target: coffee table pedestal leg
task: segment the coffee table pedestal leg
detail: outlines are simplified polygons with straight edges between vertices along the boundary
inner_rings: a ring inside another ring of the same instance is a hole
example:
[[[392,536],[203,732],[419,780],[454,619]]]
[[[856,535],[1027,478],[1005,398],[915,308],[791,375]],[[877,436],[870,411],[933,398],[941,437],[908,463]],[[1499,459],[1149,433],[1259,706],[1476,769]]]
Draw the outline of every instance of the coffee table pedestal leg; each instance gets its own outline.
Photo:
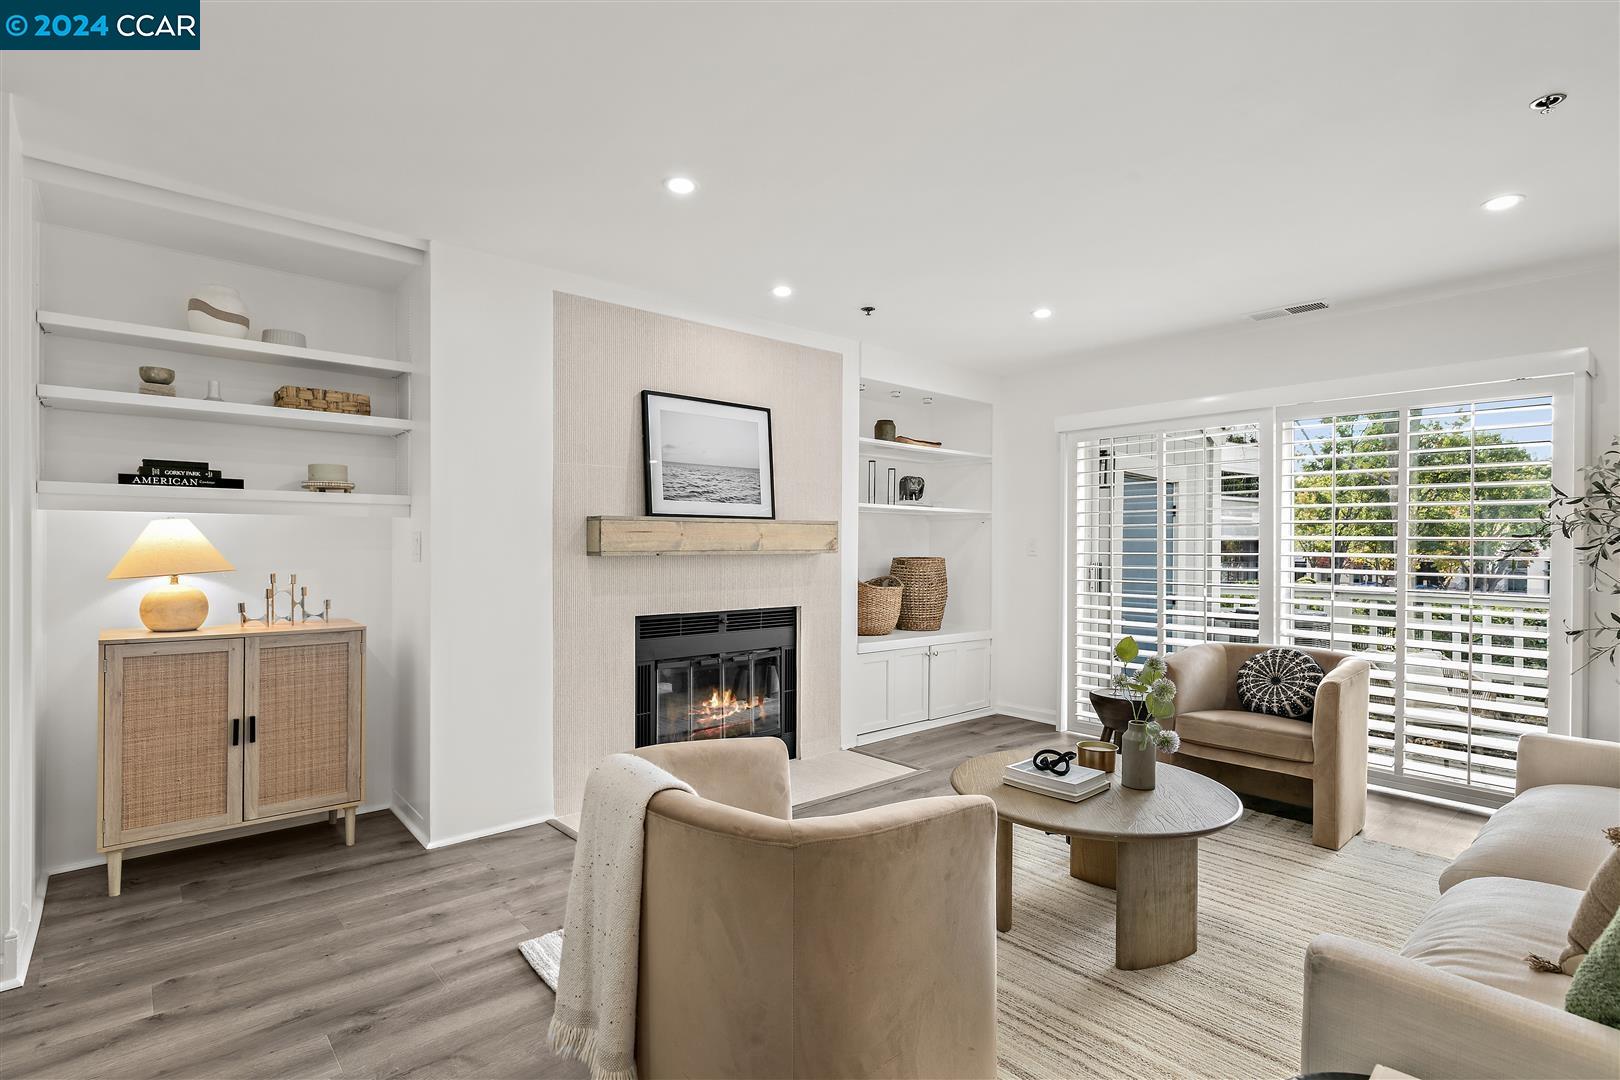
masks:
[[[1012,823],[1004,819],[998,819],[996,849],[996,925],[999,932],[1010,931],[1012,924],[1012,901],[1011,892],[1012,870]]]
[[[1123,970],[1136,970],[1170,963],[1195,953],[1197,946],[1197,838],[1118,843],[1117,848],[1116,921],[1116,967]]]
[[[1070,872],[1072,877],[1096,885],[1112,889],[1116,887],[1116,844],[1111,841],[1094,840],[1070,837]]]

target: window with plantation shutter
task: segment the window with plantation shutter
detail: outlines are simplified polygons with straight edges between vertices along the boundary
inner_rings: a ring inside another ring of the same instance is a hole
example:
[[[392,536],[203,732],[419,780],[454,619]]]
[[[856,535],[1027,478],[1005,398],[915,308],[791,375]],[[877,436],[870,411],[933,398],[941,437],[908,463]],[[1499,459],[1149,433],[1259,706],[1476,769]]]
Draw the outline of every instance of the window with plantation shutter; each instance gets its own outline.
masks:
[[[1111,647],[1120,636],[1133,635],[1144,655],[1156,655],[1205,641],[1258,641],[1259,637],[1262,452],[1259,421],[1110,435],[1084,435],[1073,442],[1073,716],[1095,720],[1088,692],[1106,687],[1111,674]]]
[[[1555,395],[1503,393],[1494,396],[1430,395],[1383,401],[1377,407],[1282,418],[1280,426],[1278,636],[1285,643],[1362,653],[1374,665],[1369,742],[1372,768],[1414,786],[1512,793],[1519,736],[1548,729],[1553,581],[1546,507],[1553,491]]]

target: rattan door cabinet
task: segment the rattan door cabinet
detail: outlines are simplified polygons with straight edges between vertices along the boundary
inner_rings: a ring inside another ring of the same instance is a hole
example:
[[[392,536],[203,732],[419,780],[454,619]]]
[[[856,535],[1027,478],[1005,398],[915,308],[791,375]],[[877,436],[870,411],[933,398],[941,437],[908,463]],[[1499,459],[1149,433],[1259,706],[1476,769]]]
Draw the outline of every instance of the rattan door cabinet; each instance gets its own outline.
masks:
[[[223,626],[176,633],[154,633],[143,629],[103,631],[100,637],[100,681],[98,849],[107,855],[109,896],[120,895],[122,858],[131,848],[325,811],[333,823],[343,813],[346,844],[354,844],[355,812],[363,798],[365,626],[350,620],[269,626]]]

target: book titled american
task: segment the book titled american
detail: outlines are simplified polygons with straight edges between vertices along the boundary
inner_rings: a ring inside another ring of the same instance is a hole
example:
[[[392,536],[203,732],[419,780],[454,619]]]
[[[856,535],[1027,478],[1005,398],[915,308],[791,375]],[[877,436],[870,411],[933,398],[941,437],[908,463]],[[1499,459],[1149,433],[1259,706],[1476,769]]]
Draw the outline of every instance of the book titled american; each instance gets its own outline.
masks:
[[[126,485],[195,487],[205,488],[240,489],[244,487],[244,480],[237,478],[213,477],[178,475],[144,475],[137,473],[118,473],[118,483]]]
[[[1051,772],[1036,769],[1031,758],[1004,766],[1003,782],[1014,787],[1072,802],[1080,802],[1110,789],[1109,773],[1072,764],[1068,773],[1060,776]]]

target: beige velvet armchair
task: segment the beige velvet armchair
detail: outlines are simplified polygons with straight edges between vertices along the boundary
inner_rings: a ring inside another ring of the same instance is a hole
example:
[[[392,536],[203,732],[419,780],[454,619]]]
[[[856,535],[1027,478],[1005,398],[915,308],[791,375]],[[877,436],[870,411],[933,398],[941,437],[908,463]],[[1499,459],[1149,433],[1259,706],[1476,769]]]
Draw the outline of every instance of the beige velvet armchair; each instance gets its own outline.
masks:
[[[1307,649],[1298,650],[1314,658],[1326,674],[1316,694],[1313,716],[1309,722],[1243,711],[1235,687],[1240,664],[1271,646],[1207,642],[1166,656],[1170,678],[1177,684],[1176,717],[1169,723],[1182,739],[1175,763],[1209,775],[1238,791],[1312,807],[1314,845],[1338,850],[1365,827],[1370,666],[1365,660],[1344,653]]]
[[[792,820],[786,747],[776,739],[744,739],[649,747],[636,752],[689,783],[697,794],[665,790],[650,801],[646,820],[636,1048],[637,1070],[644,1077],[989,1077],[996,1073],[994,804],[983,797],[957,796],[919,799],[840,816]]]

